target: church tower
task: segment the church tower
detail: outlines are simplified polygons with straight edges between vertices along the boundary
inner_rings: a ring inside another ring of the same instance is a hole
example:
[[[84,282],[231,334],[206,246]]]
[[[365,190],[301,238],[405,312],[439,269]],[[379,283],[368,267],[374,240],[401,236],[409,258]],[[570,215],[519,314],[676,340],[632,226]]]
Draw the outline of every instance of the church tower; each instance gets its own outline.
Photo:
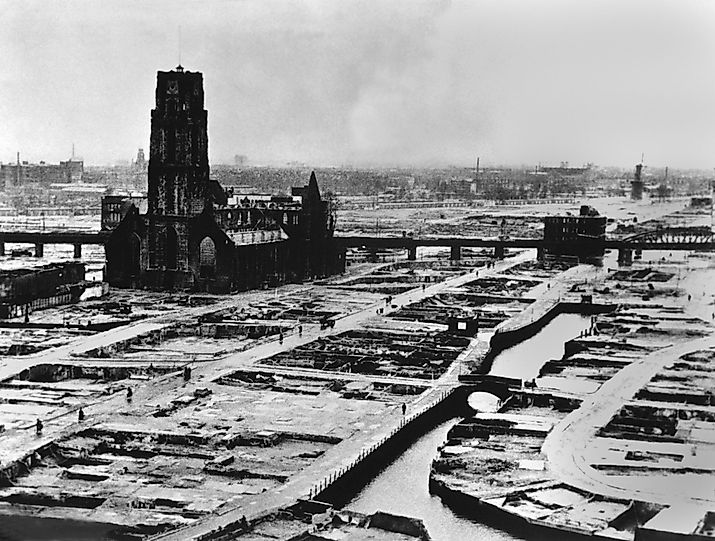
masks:
[[[201,72],[189,72],[178,66],[174,71],[157,73],[156,107],[151,113],[151,134],[148,176],[148,204],[149,214],[188,217],[201,213],[208,201],[209,168],[208,157],[207,112],[204,108],[203,78]]]
[[[171,288],[178,276],[190,274],[189,261],[189,220],[201,214],[210,203],[207,123],[207,112],[204,108],[203,78],[201,72],[188,72],[179,66],[173,71],[157,73],[156,106],[151,113],[151,133],[148,172],[148,210],[147,214],[148,270],[162,272],[164,287]]]

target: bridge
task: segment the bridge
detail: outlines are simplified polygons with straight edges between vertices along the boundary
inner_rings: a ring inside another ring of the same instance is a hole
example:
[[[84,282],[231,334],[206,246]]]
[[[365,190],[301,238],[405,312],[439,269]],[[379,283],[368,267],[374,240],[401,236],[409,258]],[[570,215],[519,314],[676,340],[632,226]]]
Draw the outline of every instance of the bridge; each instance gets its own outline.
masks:
[[[337,238],[347,248],[386,249],[405,249],[408,253],[408,259],[416,260],[417,248],[431,246],[450,248],[450,259],[459,260],[461,256],[461,248],[466,247],[494,248],[496,257],[502,257],[506,248],[536,248],[541,254],[545,251],[567,253],[578,253],[583,241],[559,242],[547,241],[542,238],[487,238],[465,237],[388,237],[346,236]],[[587,239],[594,248],[611,249],[619,250],[619,260],[627,261],[629,252],[641,250],[693,251],[715,251],[715,239],[710,227],[677,227],[661,228],[622,238],[607,238],[600,242],[596,239]]]
[[[646,250],[681,251],[715,251],[715,239],[711,227],[707,226],[697,227],[674,227],[660,228],[629,236],[622,239],[605,241],[605,249],[618,249],[618,264],[630,265],[633,259],[633,253]]]
[[[605,244],[606,248],[610,248],[644,250],[712,250],[715,245],[715,240],[713,232],[709,226],[701,226],[697,227],[671,227],[654,229],[617,240],[606,240]]]
[[[530,238],[501,238],[453,237],[425,237],[421,238],[407,237],[380,237],[358,236],[340,236],[335,238],[346,248],[387,249],[403,249],[407,251],[409,260],[416,260],[418,247],[450,247],[450,259],[458,261],[461,257],[461,249],[466,247],[493,248],[497,257],[502,257],[506,248],[544,248],[544,239]]]
[[[58,229],[56,230],[30,231],[0,231],[0,256],[5,255],[5,244],[10,243],[33,244],[35,248],[35,257],[42,257],[44,254],[44,244],[57,244],[74,245],[74,258],[81,258],[82,245],[104,245],[109,237],[111,231],[80,231],[72,230]]]
[[[418,247],[450,247],[450,260],[461,260],[461,248],[493,248],[496,257],[502,257],[506,248],[535,248],[541,253],[548,251],[567,253],[571,251],[577,253],[582,241],[562,242],[551,242],[536,238],[512,238],[508,237],[494,238],[466,237],[409,237],[337,236],[336,240],[345,248],[364,248],[369,250],[386,249],[406,249],[409,260],[416,260]],[[643,250],[692,251],[715,251],[715,237],[709,226],[702,227],[674,227],[660,228],[623,238],[606,238],[601,244],[596,240],[594,245],[598,248],[619,250],[619,261],[627,262],[633,251]],[[57,229],[38,231],[0,231],[0,255],[5,255],[5,243],[21,243],[34,245],[36,257],[42,257],[44,244],[64,244],[73,245],[75,258],[81,257],[81,246],[87,244],[104,245],[112,232],[106,231],[78,231]],[[591,243],[596,239],[588,239]]]

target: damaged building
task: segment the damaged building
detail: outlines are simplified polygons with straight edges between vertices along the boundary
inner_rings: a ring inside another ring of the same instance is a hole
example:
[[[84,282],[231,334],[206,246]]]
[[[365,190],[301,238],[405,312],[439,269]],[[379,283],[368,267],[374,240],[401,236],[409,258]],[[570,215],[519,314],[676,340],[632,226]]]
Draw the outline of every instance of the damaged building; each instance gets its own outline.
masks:
[[[582,205],[578,216],[548,216],[544,218],[544,240],[546,253],[559,256],[568,255],[577,256],[583,262],[603,257],[605,249],[605,242],[607,218],[600,215],[596,209],[588,205]]]
[[[205,291],[220,293],[280,285],[343,272],[345,264],[344,251],[333,237],[334,215],[328,201],[322,199],[314,173],[306,186],[293,188],[291,196],[274,196],[257,200],[231,198],[218,182],[209,178],[207,115],[204,105],[203,77],[201,73],[186,71],[179,65],[174,71],[157,73],[156,108],[152,111],[150,153],[148,172],[148,210],[144,215],[134,206],[127,211],[106,244],[107,275],[110,285],[122,288],[179,289]]]
[[[75,302],[79,299],[85,288],[85,267],[84,263],[73,261],[58,263],[52,263],[40,267],[9,270],[0,271],[0,319],[6,319],[19,316],[42,308]]]

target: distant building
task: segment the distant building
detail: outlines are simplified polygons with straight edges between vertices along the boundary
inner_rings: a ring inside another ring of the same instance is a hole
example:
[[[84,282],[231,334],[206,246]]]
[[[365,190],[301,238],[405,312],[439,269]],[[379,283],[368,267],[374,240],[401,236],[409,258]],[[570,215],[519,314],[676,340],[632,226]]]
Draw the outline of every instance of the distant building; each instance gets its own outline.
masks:
[[[458,179],[454,178],[449,180],[449,189],[450,193],[460,198],[471,198],[475,196],[477,192],[477,183],[474,179],[468,178],[460,178]]]
[[[146,161],[143,148],[139,148],[137,154],[136,158],[132,165],[134,169],[140,171],[145,172],[148,167],[148,162]]]
[[[20,187],[35,184],[47,186],[58,183],[78,183],[82,181],[84,165],[82,160],[73,158],[66,161],[62,161],[57,164],[48,164],[44,162],[37,164],[32,164],[25,161],[19,161],[19,153],[17,163],[0,164],[0,185],[6,188]]]
[[[642,172],[643,164],[637,164],[635,167],[634,177],[631,183],[631,200],[642,200],[643,196],[644,186],[644,182],[642,178]]]
[[[580,260],[585,261],[595,257],[602,257],[605,250],[605,241],[607,218],[599,215],[598,211],[589,205],[582,205],[578,216],[549,216],[544,218],[544,234],[545,254],[558,255],[569,255],[578,256]]]
[[[551,175],[557,175],[563,177],[570,177],[572,178],[579,177],[588,173],[592,170],[590,165],[582,167],[570,167],[568,162],[561,162],[560,166],[539,166],[538,170]]]
[[[106,245],[108,282],[115,287],[138,287],[225,292],[277,285],[342,272],[345,264],[344,253],[333,238],[334,220],[329,203],[322,200],[314,173],[307,186],[293,189],[291,196],[256,200],[240,198],[225,192],[218,182],[209,178],[207,124],[202,73],[184,71],[181,65],[174,70],[157,74],[156,108],[152,111],[150,152],[148,172],[148,209],[142,214],[135,205],[130,206],[119,224],[113,231]]]

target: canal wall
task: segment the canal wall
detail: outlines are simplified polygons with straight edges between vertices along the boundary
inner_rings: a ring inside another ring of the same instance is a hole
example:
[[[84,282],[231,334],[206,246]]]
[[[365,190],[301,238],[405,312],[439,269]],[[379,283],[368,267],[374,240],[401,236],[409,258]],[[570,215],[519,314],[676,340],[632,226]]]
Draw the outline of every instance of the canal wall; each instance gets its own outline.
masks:
[[[380,472],[385,466],[398,457],[418,438],[435,426],[448,419],[459,416],[467,410],[465,391],[461,386],[440,391],[438,396],[428,404],[405,416],[397,426],[375,443],[362,449],[357,456],[348,466],[328,473],[311,488],[310,495],[312,499],[328,503],[338,508],[346,504]]]
[[[307,500],[299,498],[291,503],[300,502],[320,508],[322,504],[338,509],[344,506],[386,466],[397,457],[419,437],[444,420],[462,415],[466,408],[466,395],[464,386],[457,386],[447,389],[431,392],[435,396],[426,405],[416,408],[401,419],[399,423],[375,442],[362,448],[349,463],[343,467],[327,471],[310,487]],[[236,519],[193,538],[198,541],[231,539],[232,532],[242,527],[237,516]],[[263,521],[271,514],[280,512],[286,505],[282,503],[269,509],[264,509],[253,515],[248,516],[249,523],[253,524]]]
[[[570,314],[593,315],[612,312],[617,308],[618,304],[599,304],[580,302],[557,302],[535,319],[525,325],[507,330],[496,330],[490,341],[490,347],[481,366],[483,373],[488,373],[491,369],[494,358],[503,351],[535,335],[556,317],[561,314]]]
[[[474,495],[452,489],[430,476],[429,483],[429,489],[430,493],[439,497],[447,506],[463,516],[470,517],[480,522],[527,539],[541,539],[571,541],[578,539],[593,539],[592,531],[582,531],[571,528],[554,526],[542,521],[528,519],[510,512],[487,502]]]

